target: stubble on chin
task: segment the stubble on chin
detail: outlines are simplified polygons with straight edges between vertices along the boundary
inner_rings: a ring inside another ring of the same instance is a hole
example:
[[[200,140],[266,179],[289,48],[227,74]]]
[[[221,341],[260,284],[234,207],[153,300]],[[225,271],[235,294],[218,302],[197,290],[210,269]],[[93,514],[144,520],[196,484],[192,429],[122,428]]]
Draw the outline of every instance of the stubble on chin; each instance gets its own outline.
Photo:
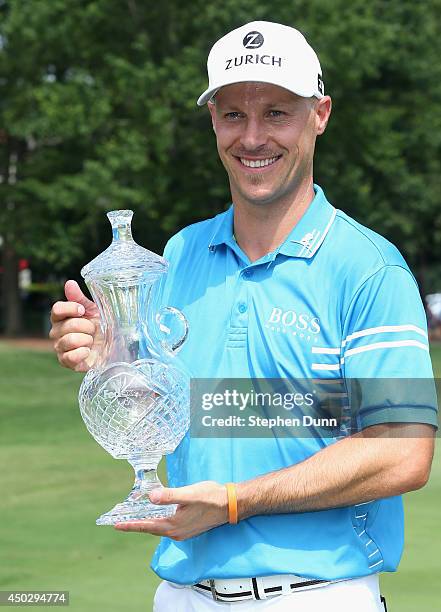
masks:
[[[263,175],[264,174],[253,174],[249,176],[248,180],[251,185],[255,186],[259,186],[263,183],[265,179]]]
[[[271,195],[268,199],[268,195],[259,197],[255,194],[250,194],[247,188],[256,189],[264,185],[267,180],[265,173],[254,173],[243,176],[237,176],[235,172],[224,163],[225,168],[229,179],[231,193],[234,200],[234,194],[236,194],[245,201],[257,205],[266,204],[272,200]]]
[[[234,190],[242,199],[250,204],[254,205],[259,206],[265,205],[269,203],[273,200],[272,194],[264,194],[253,193],[253,189],[249,190],[241,188],[242,187],[236,185],[236,189]],[[254,188],[258,188],[262,185],[263,181],[259,179],[258,175],[254,175],[249,182],[249,187]]]

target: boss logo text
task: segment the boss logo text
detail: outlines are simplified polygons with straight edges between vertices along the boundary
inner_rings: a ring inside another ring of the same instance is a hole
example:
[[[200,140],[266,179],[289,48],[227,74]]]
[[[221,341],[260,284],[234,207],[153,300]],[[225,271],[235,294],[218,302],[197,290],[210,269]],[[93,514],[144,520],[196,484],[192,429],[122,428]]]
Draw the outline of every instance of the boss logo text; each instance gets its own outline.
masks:
[[[301,331],[306,331],[313,334],[317,334],[320,333],[320,323],[318,318],[304,313],[298,313],[293,310],[288,310],[284,311],[280,308],[274,307],[267,322],[274,325],[281,325],[285,327],[293,327]]]

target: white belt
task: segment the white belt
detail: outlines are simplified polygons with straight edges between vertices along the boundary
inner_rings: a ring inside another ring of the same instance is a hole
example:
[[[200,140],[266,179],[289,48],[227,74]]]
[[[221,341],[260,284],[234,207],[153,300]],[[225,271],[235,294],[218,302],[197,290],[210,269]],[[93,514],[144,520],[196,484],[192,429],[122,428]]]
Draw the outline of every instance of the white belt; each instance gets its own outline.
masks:
[[[285,574],[251,578],[204,580],[192,586],[192,588],[211,597],[216,601],[228,602],[232,603],[237,601],[252,600],[262,600],[299,591],[328,585],[332,581],[309,579],[294,575],[287,575]]]

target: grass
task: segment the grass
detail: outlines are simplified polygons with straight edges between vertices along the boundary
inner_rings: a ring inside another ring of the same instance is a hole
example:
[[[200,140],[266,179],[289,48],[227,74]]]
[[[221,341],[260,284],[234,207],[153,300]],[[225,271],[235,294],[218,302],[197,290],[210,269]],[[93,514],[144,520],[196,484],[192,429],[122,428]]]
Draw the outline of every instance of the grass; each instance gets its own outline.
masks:
[[[111,528],[95,527],[96,517],[122,499],[130,489],[132,482],[131,468],[127,462],[116,461],[95,443],[83,425],[76,400],[81,377],[59,367],[52,354],[11,349],[3,346],[0,350],[0,466],[1,515],[0,528],[0,589],[70,590],[70,608],[75,611],[105,610],[111,612],[149,610],[159,580],[148,567],[157,541],[154,537],[119,533]]]
[[[435,454],[430,481],[424,488],[418,491],[409,493],[404,496],[405,516],[405,546],[403,556],[397,573],[391,574],[383,574],[381,579],[382,591],[389,603],[389,609],[405,612],[415,612],[415,610],[435,610],[439,605],[439,577],[441,573],[441,562],[439,540],[437,535],[439,531],[439,508],[441,501],[441,458],[439,452]],[[441,379],[441,343],[432,347],[431,354],[436,377]]]
[[[0,344],[0,489],[1,493],[0,550],[0,589],[70,590],[70,608],[76,612],[102,611],[111,612],[149,610],[159,580],[148,566],[157,541],[153,536],[118,533],[111,528],[95,527],[95,517],[121,499],[132,485],[131,467],[125,462],[114,460],[95,443],[83,425],[76,400],[81,377],[59,367],[52,354],[19,349]],[[411,612],[418,608],[432,610],[436,608],[441,561],[436,539],[441,491],[441,461],[436,457],[431,480],[424,490],[406,495],[406,546],[399,573],[382,577],[383,590],[394,610]],[[435,368],[441,377],[441,345],[432,349]]]

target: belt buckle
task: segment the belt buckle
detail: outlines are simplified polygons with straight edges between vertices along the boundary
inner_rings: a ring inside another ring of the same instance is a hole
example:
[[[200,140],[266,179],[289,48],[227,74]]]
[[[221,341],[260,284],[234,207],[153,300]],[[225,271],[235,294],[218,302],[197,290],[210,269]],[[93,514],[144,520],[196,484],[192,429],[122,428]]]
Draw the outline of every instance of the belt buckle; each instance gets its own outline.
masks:
[[[215,581],[214,579],[210,579],[208,580],[210,587],[212,596],[214,601],[220,601],[215,588]]]

